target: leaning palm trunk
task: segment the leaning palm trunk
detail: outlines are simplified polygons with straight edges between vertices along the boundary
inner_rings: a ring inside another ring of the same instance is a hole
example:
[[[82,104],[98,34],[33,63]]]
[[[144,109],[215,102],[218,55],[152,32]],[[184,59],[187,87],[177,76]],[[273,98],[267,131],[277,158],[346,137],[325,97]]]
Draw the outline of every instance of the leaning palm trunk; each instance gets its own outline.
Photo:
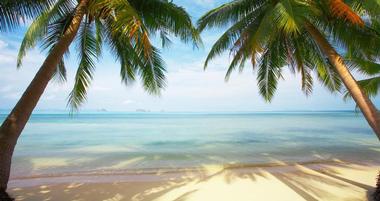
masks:
[[[70,25],[57,44],[52,50],[44,62],[34,78],[16,105],[0,127],[0,195],[6,195],[7,184],[9,179],[12,155],[18,139],[40,98],[48,84],[54,73],[58,64],[74,39],[78,31],[81,22],[86,11],[88,0],[81,0],[76,9],[76,12]]]
[[[306,24],[305,28],[313,38],[323,52],[328,58],[331,63],[335,68],[347,89],[360,109],[366,119],[368,123],[372,128],[380,141],[380,114],[378,110],[377,110],[375,106],[368,97],[359,86],[357,82],[350,72],[347,67],[344,63],[342,58],[335,50],[320,32],[311,24]]]
[[[374,201],[380,201],[380,171],[377,178],[377,180],[376,187],[374,192],[373,195]]]

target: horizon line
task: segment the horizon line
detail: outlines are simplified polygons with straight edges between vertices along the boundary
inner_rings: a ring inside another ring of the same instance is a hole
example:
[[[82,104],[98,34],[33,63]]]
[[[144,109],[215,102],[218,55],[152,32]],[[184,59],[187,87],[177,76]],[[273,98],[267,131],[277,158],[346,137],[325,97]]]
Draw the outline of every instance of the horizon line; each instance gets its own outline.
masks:
[[[98,113],[99,114],[125,113],[146,114],[153,114],[164,113],[168,114],[173,113],[191,113],[198,114],[196,113],[217,114],[234,114],[265,113],[285,113],[283,112],[292,113],[302,113],[302,112],[306,113],[337,112],[352,112],[359,113],[356,109],[351,109],[329,110],[330,109],[322,110],[243,110],[209,111],[183,111],[177,110],[179,111],[161,110],[142,110],[138,109],[134,110],[103,110],[89,109],[87,110],[82,110],[73,113],[73,115],[88,114]],[[69,109],[65,110],[61,109],[42,109],[40,110],[35,110],[32,114],[47,114],[51,113],[60,114],[71,114]],[[11,109],[0,109],[0,114],[2,115],[10,113]]]

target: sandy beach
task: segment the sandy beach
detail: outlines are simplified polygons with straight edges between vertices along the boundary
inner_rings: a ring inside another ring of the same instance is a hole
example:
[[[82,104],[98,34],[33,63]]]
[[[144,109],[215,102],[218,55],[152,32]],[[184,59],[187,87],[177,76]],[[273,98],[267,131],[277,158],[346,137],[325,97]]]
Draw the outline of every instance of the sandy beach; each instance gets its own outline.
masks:
[[[17,201],[182,201],[296,201],[300,200],[315,201],[361,201],[370,200],[380,168],[379,152],[380,148],[377,139],[370,132],[362,117],[350,112],[316,113],[212,114],[135,114],[131,113],[111,114],[81,114],[76,121],[63,114],[43,114],[33,116],[25,133],[18,143],[12,163],[12,168],[8,191]]]
[[[380,0],[366,1],[323,0],[319,1],[223,0],[11,0],[0,0],[0,201],[342,201],[380,201]]]
[[[178,200],[176,201],[190,201],[211,200],[228,201],[237,200],[242,201],[263,200],[300,201],[304,200],[311,201],[341,201],[345,200],[354,201],[370,200],[375,184],[375,179],[379,170],[379,166],[372,164],[359,164],[342,161],[324,161],[304,163],[295,163],[289,164],[279,161],[275,163],[260,165],[242,165],[228,166],[206,165],[200,168],[193,169],[161,170],[151,170],[132,173],[133,172],[94,172],[60,175],[43,175],[28,177],[13,178],[10,182],[10,193],[19,201],[59,201],[63,200],[88,201],[120,201],[124,200],[139,201],[147,200],[162,201]]]

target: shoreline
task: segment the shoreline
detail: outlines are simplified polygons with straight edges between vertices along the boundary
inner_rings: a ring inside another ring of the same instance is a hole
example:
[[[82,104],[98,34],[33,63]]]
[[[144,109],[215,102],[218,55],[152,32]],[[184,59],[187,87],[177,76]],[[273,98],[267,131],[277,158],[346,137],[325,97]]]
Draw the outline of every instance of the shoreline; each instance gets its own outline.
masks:
[[[42,175],[34,177],[12,178],[9,184],[9,192],[18,200],[44,200],[48,198],[52,200],[74,200],[75,196],[80,196],[81,200],[133,200],[175,200],[183,196],[188,200],[197,200],[201,199],[214,200],[231,200],[233,194],[237,200],[249,200],[260,197],[264,200],[342,200],[349,198],[353,200],[368,200],[374,188],[377,174],[380,166],[376,164],[361,164],[338,160],[334,161],[316,161],[288,164],[279,162],[265,165],[240,164],[227,167],[209,165],[202,168],[192,169],[182,169],[174,171],[163,170],[134,172],[119,172],[115,173],[103,172],[103,174],[85,173],[58,176],[48,175]],[[281,196],[268,192],[275,191],[283,192]],[[95,189],[103,189],[104,197]],[[93,191],[92,195],[87,193]]]

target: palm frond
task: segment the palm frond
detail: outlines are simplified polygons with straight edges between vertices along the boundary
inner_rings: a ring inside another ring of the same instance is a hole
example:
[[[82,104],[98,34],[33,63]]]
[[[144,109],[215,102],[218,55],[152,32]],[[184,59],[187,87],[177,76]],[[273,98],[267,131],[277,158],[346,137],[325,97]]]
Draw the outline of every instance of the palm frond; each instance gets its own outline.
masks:
[[[211,10],[202,16],[197,22],[199,31],[202,31],[207,28],[228,26],[227,25],[238,22],[248,14],[264,4],[268,2],[264,0],[254,0],[256,1],[248,0],[235,0],[224,4],[216,8]]]
[[[26,22],[26,20],[31,19],[39,15],[47,10],[54,4],[56,0],[2,0],[0,3],[0,32],[4,31],[8,31],[12,30],[21,24]]]
[[[166,69],[165,65],[157,49],[153,47],[152,53],[150,57],[144,59],[145,61],[145,65],[144,67],[139,69],[139,73],[142,79],[142,83],[145,90],[151,94],[160,95],[161,91],[166,85],[166,81],[165,77]]]
[[[130,3],[135,9],[143,21],[146,28],[153,34],[160,31],[161,38],[167,39],[169,33],[176,37],[185,42],[192,42],[196,47],[201,44],[200,36],[198,31],[193,25],[190,17],[184,8],[180,7],[173,3],[168,1],[156,0],[147,0],[143,1],[137,0],[129,0]]]
[[[39,41],[43,40],[48,31],[49,26],[53,26],[50,24],[55,22],[53,21],[62,21],[65,16],[68,16],[69,13],[73,12],[73,2],[70,0],[59,0],[51,9],[44,12],[35,20],[33,22],[28,29],[25,35],[21,44],[17,59],[17,67],[21,67],[22,63],[22,60],[25,56],[28,50],[34,47]]]
[[[81,28],[78,34],[78,40],[79,60],[80,60],[78,69],[75,77],[75,81],[73,89],[70,94],[68,100],[68,104],[72,111],[77,110],[86,99],[87,90],[93,78],[93,73],[95,69],[95,61],[99,54],[97,47],[97,42],[94,29],[92,25],[88,22],[85,22]]]
[[[284,36],[278,36],[277,40],[273,40],[273,42],[268,44],[269,45],[265,48],[266,50],[261,57],[258,64],[257,78],[259,90],[260,94],[263,96],[264,100],[270,102],[272,99],[277,88],[278,80],[282,78],[281,71],[282,73],[282,67],[284,67],[287,61],[286,48],[283,40],[280,39]]]
[[[307,4],[289,0],[281,0],[275,5],[274,12],[274,20],[279,29],[289,34],[298,34],[300,31],[302,20],[308,16],[310,11],[309,7]]]
[[[380,89],[380,76],[376,76],[378,77],[373,77],[368,79],[360,80],[358,82],[359,85],[363,91],[367,96],[374,97],[379,93]],[[346,100],[352,98],[350,93],[347,90],[344,95],[344,99]]]
[[[317,74],[318,78],[327,89],[329,89],[332,93],[341,91],[342,86],[342,82],[338,74],[334,68],[330,65],[320,64],[321,63],[317,64]]]
[[[166,70],[165,65],[160,55],[158,50],[154,47],[150,45],[151,50],[151,54],[146,54],[145,46],[143,45],[136,44],[135,41],[131,41],[128,35],[125,35],[123,31],[117,31],[111,32],[113,25],[112,20],[109,20],[107,24],[107,40],[110,47],[111,51],[116,53],[117,58],[120,62],[121,66],[121,70],[120,73],[122,80],[125,84],[129,84],[135,80],[137,75],[141,76],[142,85],[146,91],[152,94],[159,95],[161,90],[166,86],[165,75]]]
[[[350,6],[346,4],[343,0],[330,0],[330,7],[332,14],[336,17],[344,19],[354,24],[362,26],[364,25],[364,23],[360,16],[356,15],[358,14],[352,10]]]
[[[366,75],[374,76],[372,75],[380,74],[380,65],[379,63],[372,60],[364,59],[365,58],[355,57],[350,56],[345,58],[345,61],[357,70],[362,73]]]
[[[230,27],[214,44],[211,49],[206,59],[204,66],[204,68],[207,68],[208,63],[214,58],[218,56],[228,49],[231,49],[236,42],[236,41],[240,39],[242,34],[250,32],[251,33],[255,33],[252,31],[248,31],[251,29],[255,28],[256,31],[256,27],[262,22],[264,15],[264,11],[266,11],[266,7],[261,7],[249,14],[238,22]]]
[[[124,35],[121,31],[112,31],[112,24],[109,19],[104,25],[103,31],[104,31],[103,35],[108,45],[110,50],[116,58],[120,63],[121,71],[120,69],[120,74],[122,82],[128,85],[133,83],[136,79],[136,74],[138,70],[139,66],[143,66],[143,64],[139,57],[137,53],[138,50],[134,49],[130,42],[129,38]]]
[[[54,73],[53,78],[55,78],[55,80],[59,83],[61,83],[66,82],[67,78],[67,76],[65,64],[64,59],[62,59],[57,66],[56,71]]]

